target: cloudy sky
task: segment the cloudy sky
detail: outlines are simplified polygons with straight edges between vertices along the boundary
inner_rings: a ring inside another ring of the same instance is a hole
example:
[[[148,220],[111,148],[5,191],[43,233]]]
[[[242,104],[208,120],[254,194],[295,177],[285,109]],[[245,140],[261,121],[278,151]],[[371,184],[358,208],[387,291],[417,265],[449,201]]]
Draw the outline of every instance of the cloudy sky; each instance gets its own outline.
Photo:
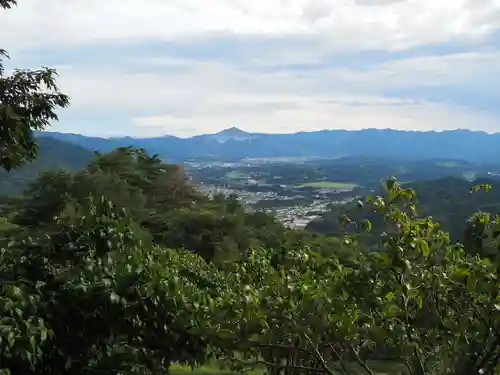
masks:
[[[58,68],[60,88],[71,97],[72,107],[60,112],[60,120],[51,130],[105,136],[125,135],[138,136],[174,135],[181,136],[215,132],[233,126],[255,132],[286,132],[334,129],[388,128],[421,130],[467,128],[500,133],[500,0],[130,0],[19,0],[18,8],[0,12],[0,47],[10,51],[9,67],[34,68],[48,66]]]

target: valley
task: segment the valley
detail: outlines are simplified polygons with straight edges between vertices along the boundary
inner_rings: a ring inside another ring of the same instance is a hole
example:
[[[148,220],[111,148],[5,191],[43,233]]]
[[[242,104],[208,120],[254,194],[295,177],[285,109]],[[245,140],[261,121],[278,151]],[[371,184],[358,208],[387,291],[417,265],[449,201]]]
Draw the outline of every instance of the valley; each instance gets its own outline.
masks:
[[[237,161],[220,162],[189,161],[184,164],[188,174],[200,191],[211,196],[222,193],[225,197],[234,196],[250,210],[260,210],[276,216],[283,224],[292,228],[304,228],[323,213],[329,211],[332,206],[340,206],[356,200],[373,192],[380,188],[382,180],[394,176],[402,183],[411,186],[412,181],[424,181],[450,177],[468,181],[484,178],[499,178],[500,165],[471,163],[455,160],[440,160],[402,161],[383,159],[372,159],[355,157],[331,159],[323,158],[291,158],[247,158]]]
[[[361,156],[332,158],[322,157],[285,157],[267,157],[219,158],[207,157],[186,159],[181,164],[192,186],[203,196],[212,197],[219,195],[238,201],[247,212],[262,212],[276,218],[283,226],[293,229],[306,229],[310,231],[338,235],[343,233],[337,222],[339,216],[361,198],[380,192],[383,181],[394,176],[398,182],[408,187],[419,186],[419,191],[425,193],[434,189],[433,182],[457,190],[459,197],[466,194],[469,185],[482,180],[495,181],[500,180],[500,164],[472,162],[458,159],[420,159],[414,160]],[[95,158],[94,151],[71,142],[44,136],[40,138],[40,155],[36,161],[12,172],[0,171],[0,196],[19,196],[45,171],[64,169],[79,170]],[[434,213],[439,206],[438,201],[446,196],[431,197],[429,213]],[[469,207],[459,215],[463,221],[475,208]],[[490,197],[491,202],[481,202],[496,204],[500,197]],[[455,234],[461,232],[459,224],[453,224]]]

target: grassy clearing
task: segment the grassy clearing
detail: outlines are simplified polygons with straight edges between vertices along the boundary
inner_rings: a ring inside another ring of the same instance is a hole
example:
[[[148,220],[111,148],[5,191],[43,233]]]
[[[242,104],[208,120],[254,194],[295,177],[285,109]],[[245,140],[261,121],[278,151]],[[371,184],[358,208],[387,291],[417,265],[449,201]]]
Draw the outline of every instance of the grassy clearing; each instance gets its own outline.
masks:
[[[189,366],[185,366],[177,364],[171,366],[169,373],[172,375],[233,375],[236,373],[229,370],[222,369],[216,365],[207,365],[193,369]],[[255,371],[249,371],[242,374],[249,375],[263,375],[265,372]]]
[[[245,173],[238,171],[232,171],[226,174],[226,178],[233,180],[238,180],[247,178],[247,176]]]
[[[172,375],[236,375],[236,374],[240,375],[241,373],[237,373],[227,370],[222,369],[215,364],[213,365],[207,365],[192,369],[190,367],[176,364],[171,366],[169,373]],[[378,363],[374,361],[370,361],[369,366],[373,371],[375,375],[388,375],[403,374],[405,373],[405,369],[403,365],[399,363]],[[351,369],[353,374],[363,374],[364,372],[357,364],[351,363],[347,363],[347,367]],[[241,374],[247,375],[264,375],[266,370],[262,369],[263,370],[256,370]]]
[[[448,168],[452,168],[457,167],[460,165],[458,162],[454,161],[445,161],[443,162],[439,162],[435,164],[438,166],[444,167]]]
[[[10,223],[6,218],[0,217],[0,232],[3,232],[17,228],[17,225]]]
[[[231,372],[229,371],[222,370],[216,366],[204,366],[192,369],[190,366],[184,366],[176,364],[171,366],[169,373],[172,375],[231,375]]]
[[[305,183],[298,186],[298,187],[303,188],[329,189],[347,189],[351,190],[359,186],[358,184],[347,182],[343,182],[323,181],[319,181],[315,182]]]

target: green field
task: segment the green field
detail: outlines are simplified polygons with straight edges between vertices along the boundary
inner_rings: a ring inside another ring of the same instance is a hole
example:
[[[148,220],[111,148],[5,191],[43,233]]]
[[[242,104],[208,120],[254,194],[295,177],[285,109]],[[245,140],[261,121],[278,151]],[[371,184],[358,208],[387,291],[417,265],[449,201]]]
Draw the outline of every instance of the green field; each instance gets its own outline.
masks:
[[[358,184],[347,182],[343,182],[323,181],[319,181],[315,182],[305,183],[298,186],[300,188],[306,188],[327,189],[347,189],[351,190],[359,186]]]
[[[443,162],[439,162],[435,164],[438,166],[449,168],[452,168],[460,166],[460,164],[458,162],[454,161],[445,161]]]
[[[0,232],[11,230],[17,227],[16,225],[9,222],[8,222],[6,218],[0,217]]]
[[[171,366],[169,373],[171,375],[237,375],[265,375],[265,369],[251,371],[242,373],[238,373],[227,370],[220,369],[217,365],[207,365],[193,369],[189,366],[175,364]],[[375,375],[404,374],[404,365],[388,362],[380,363],[370,361],[369,365]],[[348,367],[353,369],[353,374],[360,374],[365,373],[358,367],[360,366],[348,362]]]
[[[171,366],[169,373],[171,375],[232,375],[236,373],[232,371],[222,369],[216,365],[205,365],[201,367],[197,367],[193,369],[189,366],[179,365],[180,364],[175,364]],[[265,372],[261,371],[250,371],[241,374],[250,375],[261,375]]]
[[[248,177],[247,176],[245,173],[237,171],[231,171],[225,175],[227,179],[236,180],[244,179]]]
[[[231,373],[230,371],[226,371],[222,370],[215,366],[206,366],[198,367],[193,369],[189,366],[183,366],[176,364],[171,366],[169,373],[172,375],[230,375]]]

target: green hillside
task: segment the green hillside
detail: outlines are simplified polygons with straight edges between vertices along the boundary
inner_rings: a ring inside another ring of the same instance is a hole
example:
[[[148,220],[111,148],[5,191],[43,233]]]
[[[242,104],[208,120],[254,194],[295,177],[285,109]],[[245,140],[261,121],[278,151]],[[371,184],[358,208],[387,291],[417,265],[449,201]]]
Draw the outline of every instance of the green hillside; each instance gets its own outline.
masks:
[[[495,214],[500,214],[500,181],[491,179],[480,179],[472,181],[450,177],[426,181],[419,181],[403,184],[405,187],[415,189],[418,203],[418,214],[422,217],[431,216],[444,230],[449,231],[453,240],[463,240],[469,217],[479,211],[485,211]],[[361,220],[368,219],[372,221],[374,231],[381,232],[387,229],[380,217],[370,208],[364,207],[360,208],[357,202],[352,202],[344,205],[334,205],[318,219],[310,223],[306,229],[314,232],[336,236],[354,232],[363,232],[360,228],[356,228],[352,225],[343,225],[338,219],[344,215],[357,222]],[[480,191],[471,194],[472,186],[487,184],[493,186],[490,192]],[[370,240],[378,240],[375,236],[361,235]]]
[[[93,155],[93,152],[77,145],[49,137],[38,137],[39,149],[39,155],[36,160],[18,169],[8,172],[0,168],[0,195],[20,195],[27,186],[42,170],[51,169],[61,169],[61,168],[73,170],[82,168],[87,165]]]

